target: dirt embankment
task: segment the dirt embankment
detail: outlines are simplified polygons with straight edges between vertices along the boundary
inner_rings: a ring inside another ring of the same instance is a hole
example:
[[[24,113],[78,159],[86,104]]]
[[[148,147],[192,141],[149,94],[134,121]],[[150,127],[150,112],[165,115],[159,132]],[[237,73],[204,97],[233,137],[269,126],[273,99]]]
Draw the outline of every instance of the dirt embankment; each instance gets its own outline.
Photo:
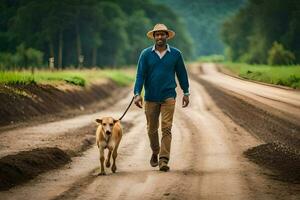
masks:
[[[85,87],[74,86],[66,84],[57,86],[49,85],[38,85],[34,84],[28,85],[0,85],[0,126],[11,124],[22,121],[29,121],[29,119],[51,114],[64,113],[66,114],[68,110],[72,110],[72,114],[76,110],[81,111],[85,110],[86,106],[99,101],[102,101],[124,89],[113,82],[113,81],[108,80],[100,83]]]
[[[296,183],[300,182],[300,140],[299,136],[300,130],[300,125],[286,120],[272,114],[248,102],[247,99],[240,95],[232,93],[220,88],[213,84],[195,75],[191,76],[204,87],[208,93],[225,114],[229,116],[233,121],[241,126],[256,137],[265,142],[266,144],[254,147],[243,153],[245,156],[254,162],[258,164],[273,170],[274,174],[273,178]]]
[[[6,156],[0,159],[0,190],[8,189],[15,185],[22,183],[35,177],[39,174],[48,170],[56,168],[65,164],[71,161],[70,157],[63,151],[58,148],[43,148],[39,149],[35,149],[30,151],[21,152],[15,155]]]

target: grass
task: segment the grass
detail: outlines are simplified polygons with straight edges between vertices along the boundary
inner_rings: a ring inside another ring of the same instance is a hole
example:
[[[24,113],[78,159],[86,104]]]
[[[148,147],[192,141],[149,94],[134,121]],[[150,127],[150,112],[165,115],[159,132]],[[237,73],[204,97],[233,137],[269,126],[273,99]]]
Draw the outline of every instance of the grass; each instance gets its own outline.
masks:
[[[134,70],[124,69],[120,70],[104,69],[106,70],[94,69],[90,70],[84,69],[86,70],[69,70],[55,71],[41,70],[35,71],[33,76],[30,71],[26,70],[27,71],[0,71],[0,84],[13,84],[11,85],[20,84],[24,85],[29,84],[49,84],[59,82],[63,82],[80,86],[84,86],[93,82],[99,79],[103,79],[107,78],[110,79],[120,86],[126,86],[131,84],[134,80]]]
[[[22,73],[10,71],[11,72],[6,72],[2,71],[4,72],[0,72],[0,83],[11,84],[29,84],[36,83],[36,82],[33,77],[34,76],[31,76],[29,72],[22,72]]]
[[[118,84],[118,85],[122,86],[126,86],[130,84],[135,80],[135,75],[134,77],[132,73],[131,75],[124,74],[124,72],[116,70],[108,70],[103,72],[105,77],[106,77],[112,80]]]
[[[225,56],[221,55],[215,54],[216,55],[201,56],[197,59],[197,61],[202,62],[214,62],[216,63],[223,62],[225,58],[223,57]]]
[[[73,85],[85,86],[85,79],[81,78],[83,77],[74,76],[72,77],[68,77],[63,80],[66,81],[68,83],[75,84]]]
[[[251,65],[243,63],[224,63],[223,65],[231,71],[241,77],[248,79],[267,83],[279,85],[286,86],[294,88],[300,88],[300,65],[288,66],[279,66],[257,65]]]

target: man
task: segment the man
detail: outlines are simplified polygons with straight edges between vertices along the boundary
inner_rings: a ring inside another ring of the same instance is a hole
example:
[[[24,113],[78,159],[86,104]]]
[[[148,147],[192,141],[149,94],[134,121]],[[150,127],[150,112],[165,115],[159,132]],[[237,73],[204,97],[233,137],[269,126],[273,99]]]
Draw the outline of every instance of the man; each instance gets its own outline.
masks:
[[[134,85],[135,104],[140,108],[142,108],[143,101],[141,95],[143,85],[145,90],[145,113],[147,121],[147,128],[152,154],[150,162],[151,166],[154,167],[159,166],[160,171],[168,171],[169,169],[168,162],[170,158],[171,137],[171,132],[173,117],[175,107],[176,89],[175,73],[177,76],[180,86],[183,91],[182,107],[187,107],[189,103],[189,84],[186,70],[181,53],[178,49],[172,47],[167,44],[167,40],[172,38],[176,35],[174,31],[170,30],[163,24],[156,24],[153,29],[147,33],[147,36],[155,41],[155,45],[147,48],[142,51],[139,58],[135,86]],[[161,127],[162,135],[160,148],[159,144],[158,130],[159,126],[159,117],[161,114]]]

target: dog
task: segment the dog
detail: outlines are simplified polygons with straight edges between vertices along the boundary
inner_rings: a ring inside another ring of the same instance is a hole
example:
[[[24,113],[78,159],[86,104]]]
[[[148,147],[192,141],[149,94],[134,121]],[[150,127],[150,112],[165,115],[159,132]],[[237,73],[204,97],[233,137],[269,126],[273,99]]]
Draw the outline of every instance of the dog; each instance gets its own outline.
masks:
[[[101,171],[99,175],[106,175],[104,167],[104,162],[105,158],[104,151],[106,148],[109,150],[105,163],[105,165],[108,169],[111,165],[110,160],[111,154],[113,158],[113,163],[111,169],[113,173],[115,173],[117,169],[116,164],[116,159],[118,154],[117,152],[122,136],[123,132],[120,120],[116,120],[111,117],[105,117],[103,118],[94,120],[98,123],[98,127],[96,133],[96,143],[99,149],[100,157],[100,159]]]

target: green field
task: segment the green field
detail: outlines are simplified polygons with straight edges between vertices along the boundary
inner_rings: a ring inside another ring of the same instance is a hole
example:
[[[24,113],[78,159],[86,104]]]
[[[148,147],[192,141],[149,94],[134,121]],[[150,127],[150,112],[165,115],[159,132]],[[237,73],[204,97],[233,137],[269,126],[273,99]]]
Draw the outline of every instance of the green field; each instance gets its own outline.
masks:
[[[33,83],[40,84],[48,84],[60,82],[64,82],[80,86],[84,86],[93,82],[100,79],[106,78],[110,79],[116,83],[121,86],[125,86],[131,84],[134,80],[134,69],[114,70],[110,69],[100,70],[99,69],[95,70],[84,70],[66,70],[58,71],[38,70],[32,75],[30,71],[26,70],[27,71],[0,71],[0,84],[35,84]]]
[[[224,62],[225,58],[223,55],[214,54],[216,55],[201,56],[197,59],[197,61],[202,62],[212,62],[217,63]]]
[[[223,63],[223,67],[224,66],[231,71],[241,77],[248,79],[267,83],[279,85],[286,86],[294,88],[300,88],[300,65],[288,66],[279,66],[257,65],[251,65],[243,63]]]

